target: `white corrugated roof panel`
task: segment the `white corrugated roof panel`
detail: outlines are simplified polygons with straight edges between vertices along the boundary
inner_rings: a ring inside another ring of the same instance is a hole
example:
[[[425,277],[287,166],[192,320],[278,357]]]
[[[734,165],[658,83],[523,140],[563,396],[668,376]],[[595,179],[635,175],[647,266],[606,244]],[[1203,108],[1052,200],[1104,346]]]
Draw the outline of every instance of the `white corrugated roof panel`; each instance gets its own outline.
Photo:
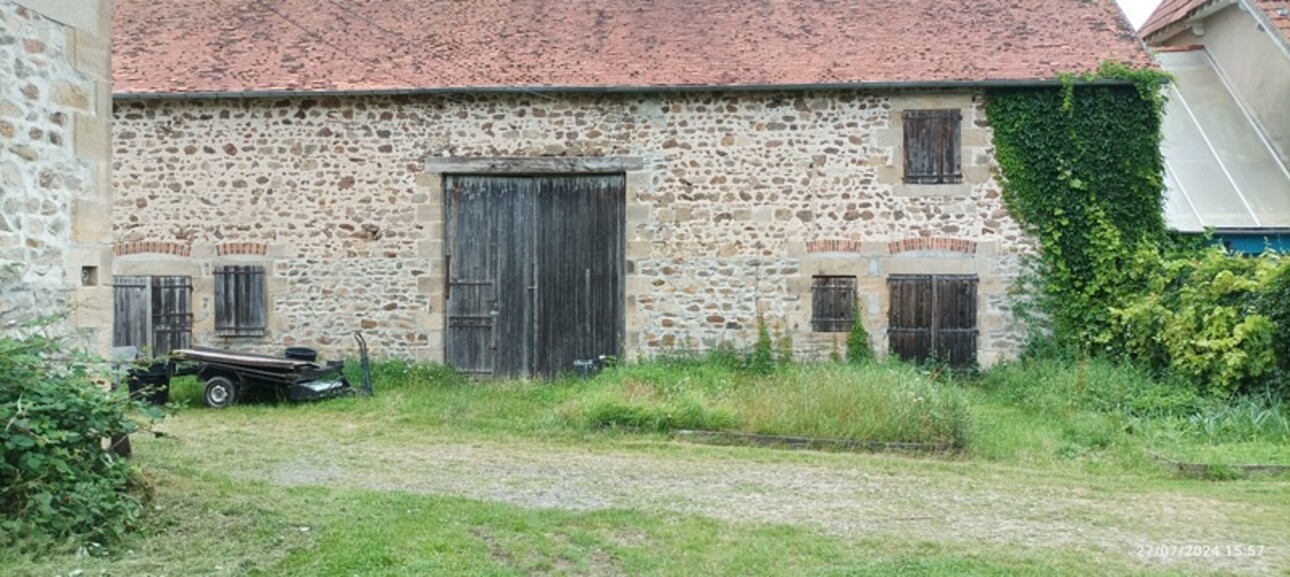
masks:
[[[1175,77],[1164,121],[1164,141],[1162,149],[1166,165],[1167,202],[1166,215],[1169,225],[1176,230],[1193,231],[1209,227],[1220,229],[1290,228],[1290,175],[1280,163],[1250,117],[1241,106],[1204,50],[1157,53],[1161,65]]]

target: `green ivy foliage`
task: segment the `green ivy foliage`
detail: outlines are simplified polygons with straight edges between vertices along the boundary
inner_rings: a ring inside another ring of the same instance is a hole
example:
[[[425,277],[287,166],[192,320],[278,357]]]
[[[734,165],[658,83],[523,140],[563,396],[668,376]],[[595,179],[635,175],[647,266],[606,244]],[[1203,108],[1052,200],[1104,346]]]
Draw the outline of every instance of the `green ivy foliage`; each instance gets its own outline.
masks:
[[[1058,348],[1124,359],[1178,377],[1204,391],[1222,396],[1285,386],[1290,357],[1290,261],[1274,254],[1254,258],[1241,256],[1166,231],[1162,207],[1164,187],[1160,148],[1164,73],[1106,65],[1095,75],[1065,78],[1060,88],[995,90],[988,94],[987,105],[1008,210],[1040,244],[1034,303],[1049,323]]]
[[[1052,324],[1053,334],[1060,342],[1088,351],[1097,345],[1097,337],[1109,327],[1111,305],[1143,280],[1122,274],[1138,245],[1163,242],[1166,232],[1162,211],[1163,193],[1160,129],[1163,105],[1160,87],[1168,76],[1154,71],[1137,71],[1108,63],[1097,74],[1081,78],[1067,77],[1060,88],[995,89],[988,94],[986,106],[1002,176],[1004,198],[1010,212],[1040,244],[1041,301]]]

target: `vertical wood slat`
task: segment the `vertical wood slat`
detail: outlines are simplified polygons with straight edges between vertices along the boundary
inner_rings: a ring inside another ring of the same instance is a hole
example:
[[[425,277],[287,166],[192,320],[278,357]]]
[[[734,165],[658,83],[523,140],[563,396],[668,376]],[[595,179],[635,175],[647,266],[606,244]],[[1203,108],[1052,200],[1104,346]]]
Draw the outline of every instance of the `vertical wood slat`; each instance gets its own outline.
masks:
[[[890,299],[888,327],[889,349],[892,353],[903,359],[916,362],[924,362],[931,358],[933,350],[933,334],[931,316],[932,301],[931,276],[891,276],[888,280]]]
[[[145,276],[113,276],[113,289],[114,302],[113,311],[113,347],[135,347],[141,350],[151,346],[151,303],[150,278]]]
[[[977,347],[977,281],[976,277],[899,275],[890,277],[888,282],[891,295],[888,332],[891,352],[903,359],[919,362],[935,359],[946,361],[953,367],[966,367],[975,364]]]
[[[447,197],[446,251],[453,262],[448,274],[446,353],[449,363],[463,372],[501,376],[520,376],[532,373],[534,332],[535,216],[534,204],[538,194],[537,182],[521,177],[451,176],[445,182]]]
[[[918,184],[938,184],[957,183],[962,181],[961,164],[961,112],[957,109],[940,110],[906,110],[901,117],[904,125],[905,182]]]
[[[536,372],[549,376],[572,370],[574,360],[620,355],[623,332],[625,196],[625,181],[622,175],[544,177],[538,204],[538,338]]]
[[[817,332],[849,332],[856,312],[856,278],[852,276],[817,276],[812,279],[812,331]]]
[[[579,176],[450,176],[445,179],[446,205],[446,258],[450,258],[446,350],[448,362],[464,372],[502,376],[536,374],[551,376],[573,369],[573,360],[620,354],[623,331],[625,184],[623,176]]]
[[[191,346],[191,327],[192,323],[191,304],[191,278],[186,276],[158,276],[151,279],[152,290],[153,354],[159,356],[167,354],[174,350]]]
[[[227,336],[262,336],[267,326],[267,310],[265,270],[263,266],[255,265],[235,266],[230,265],[217,267],[214,272],[215,296],[215,326],[217,334]]]
[[[936,277],[937,312],[938,316],[936,340],[937,357],[956,367],[967,367],[975,364],[977,345],[977,279],[968,277]]]

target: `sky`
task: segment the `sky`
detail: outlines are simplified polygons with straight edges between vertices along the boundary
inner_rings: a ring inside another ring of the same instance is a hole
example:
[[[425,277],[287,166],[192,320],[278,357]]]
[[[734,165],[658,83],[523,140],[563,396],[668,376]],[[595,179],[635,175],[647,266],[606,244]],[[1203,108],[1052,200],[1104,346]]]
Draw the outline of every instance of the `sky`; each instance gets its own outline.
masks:
[[[1159,4],[1161,0],[1116,0],[1124,11],[1135,28],[1140,27]]]

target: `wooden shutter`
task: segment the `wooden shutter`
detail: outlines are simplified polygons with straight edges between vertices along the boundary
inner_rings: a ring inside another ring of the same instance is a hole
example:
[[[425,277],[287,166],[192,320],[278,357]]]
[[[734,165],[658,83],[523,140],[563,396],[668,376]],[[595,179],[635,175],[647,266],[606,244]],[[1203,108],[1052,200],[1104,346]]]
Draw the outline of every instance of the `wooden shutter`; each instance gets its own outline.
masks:
[[[937,184],[958,183],[962,181],[961,166],[961,112],[957,109],[942,110],[908,110],[903,113],[905,165],[905,182],[913,184]]]
[[[935,345],[936,357],[947,362],[953,367],[967,367],[975,364],[977,349],[977,279],[973,277],[958,277],[943,276],[936,277],[934,290],[936,306],[935,334]]]
[[[816,332],[849,332],[855,315],[856,278],[852,276],[815,276],[812,281],[812,330]]]
[[[889,347],[891,353],[906,361],[923,362],[931,358],[933,347],[932,314],[932,280],[930,276],[891,276],[888,281],[890,296],[888,331]]]
[[[151,278],[151,295],[153,346],[153,355],[160,356],[168,354],[174,350],[191,347],[192,314],[191,309],[191,278],[186,276],[160,276]]]
[[[220,266],[214,271],[216,334],[222,336],[263,336],[266,326],[265,270],[263,266]]]
[[[151,346],[151,305],[150,278],[145,276],[113,276],[114,307],[113,326],[113,347],[135,347],[142,350]]]
[[[970,276],[933,276],[893,275],[888,281],[891,296],[888,333],[891,353],[903,359],[918,362],[935,359],[944,361],[955,367],[967,367],[975,364],[977,348],[977,278]]]

